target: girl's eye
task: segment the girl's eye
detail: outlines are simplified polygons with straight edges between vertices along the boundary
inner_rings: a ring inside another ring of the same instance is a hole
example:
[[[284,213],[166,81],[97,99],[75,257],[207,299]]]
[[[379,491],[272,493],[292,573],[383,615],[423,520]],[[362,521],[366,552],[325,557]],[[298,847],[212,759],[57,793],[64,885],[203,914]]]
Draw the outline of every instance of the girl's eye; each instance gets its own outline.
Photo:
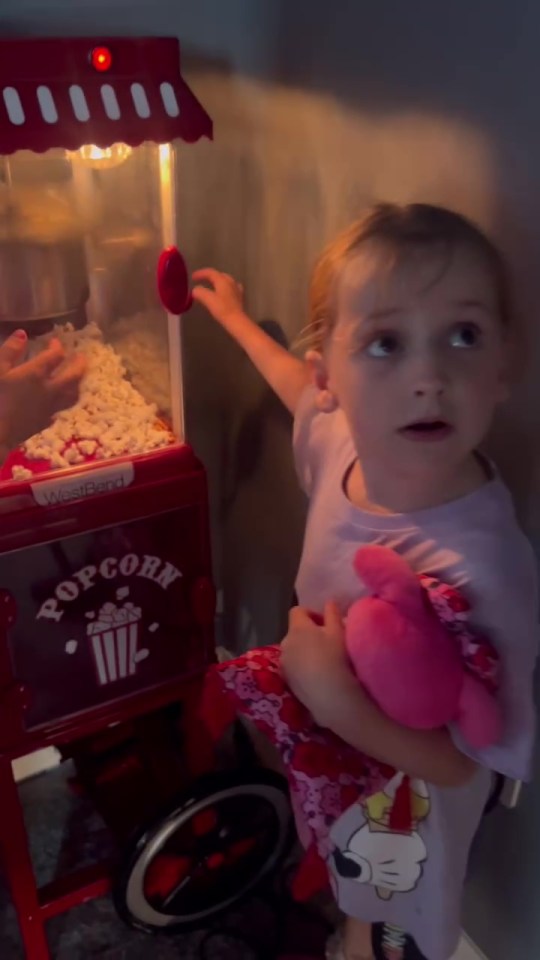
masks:
[[[451,332],[450,342],[451,346],[460,349],[470,349],[477,346],[481,337],[481,332],[477,325],[473,323],[461,323]]]
[[[398,338],[392,334],[386,334],[375,339],[367,346],[366,351],[369,357],[378,358],[386,358],[394,355],[400,350],[400,344]]]

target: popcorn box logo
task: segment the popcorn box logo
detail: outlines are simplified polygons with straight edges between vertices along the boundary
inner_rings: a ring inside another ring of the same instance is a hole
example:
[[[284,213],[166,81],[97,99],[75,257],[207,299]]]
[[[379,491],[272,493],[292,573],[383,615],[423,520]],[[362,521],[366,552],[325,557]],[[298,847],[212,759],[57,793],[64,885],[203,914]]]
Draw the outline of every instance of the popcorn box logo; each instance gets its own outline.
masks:
[[[97,619],[87,625],[87,635],[90,640],[99,685],[104,686],[136,674],[138,664],[148,656],[148,651],[138,648],[140,627],[142,616],[141,608],[128,601],[120,607],[109,601],[101,607]]]
[[[128,553],[119,558],[115,557],[105,557],[97,564],[89,564],[73,572],[69,578],[58,583],[55,588],[54,595],[44,601],[36,615],[36,620],[45,619],[59,623],[64,616],[66,606],[76,601],[101,583],[106,582],[112,585],[119,577],[135,581],[139,579],[152,582],[166,592],[178,580],[183,576],[182,572],[167,560],[155,555]]]
[[[68,574],[68,578],[56,584],[53,595],[44,600],[36,615],[36,619],[66,625],[59,633],[65,655],[69,656],[75,670],[81,671],[83,661],[88,666],[88,657],[93,682],[100,688],[138,675],[143,662],[153,654],[163,640],[159,612],[163,607],[162,594],[167,592],[184,577],[183,573],[167,559],[151,554],[130,552],[120,556],[106,556]],[[77,604],[74,613],[63,620],[71,604]],[[139,601],[142,607],[132,602],[130,596]],[[148,584],[157,589],[148,593]],[[96,593],[92,607],[90,597]]]

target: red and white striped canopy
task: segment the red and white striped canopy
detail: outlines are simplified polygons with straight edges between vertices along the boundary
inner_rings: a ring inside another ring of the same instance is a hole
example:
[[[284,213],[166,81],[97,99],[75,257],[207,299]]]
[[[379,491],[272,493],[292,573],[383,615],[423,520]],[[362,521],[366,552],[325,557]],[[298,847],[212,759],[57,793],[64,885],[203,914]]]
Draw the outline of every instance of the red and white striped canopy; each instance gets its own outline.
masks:
[[[145,141],[167,143],[179,138],[189,142],[212,136],[212,122],[181,76],[179,43],[175,38],[94,38],[58,39],[0,39],[0,154],[9,155],[20,149],[42,152],[51,148],[75,150],[86,144],[94,144],[103,148],[120,141],[135,146]]]

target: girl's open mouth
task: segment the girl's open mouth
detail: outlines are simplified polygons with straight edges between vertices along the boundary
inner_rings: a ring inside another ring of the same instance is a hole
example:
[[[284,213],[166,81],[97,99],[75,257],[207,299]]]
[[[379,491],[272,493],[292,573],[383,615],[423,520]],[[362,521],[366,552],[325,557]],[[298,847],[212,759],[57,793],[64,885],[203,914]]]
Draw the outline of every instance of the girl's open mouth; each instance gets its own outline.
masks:
[[[399,433],[406,438],[418,442],[431,442],[440,441],[448,438],[453,433],[453,427],[445,421],[439,420],[431,421],[419,421],[408,425],[400,429]]]

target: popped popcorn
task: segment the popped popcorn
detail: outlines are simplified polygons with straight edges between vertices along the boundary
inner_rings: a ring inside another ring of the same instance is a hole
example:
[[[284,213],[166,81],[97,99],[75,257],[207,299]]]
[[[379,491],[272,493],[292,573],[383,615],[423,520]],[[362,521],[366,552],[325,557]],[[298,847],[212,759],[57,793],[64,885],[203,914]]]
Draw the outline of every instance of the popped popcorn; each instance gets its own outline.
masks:
[[[31,470],[19,465],[15,465],[12,469],[12,479],[18,481],[22,481],[26,480],[31,479],[33,475]]]
[[[74,406],[57,414],[51,425],[28,440],[22,448],[28,460],[48,460],[53,469],[61,469],[84,462],[87,457],[102,460],[123,455],[134,455],[162,448],[173,442],[173,435],[159,422],[157,405],[148,402],[127,378],[127,373],[120,357],[110,345],[105,343],[98,325],[92,321],[80,330],[75,330],[71,324],[56,327],[53,334],[61,340],[67,354],[78,352],[86,356],[88,367],[82,382],[79,402]],[[13,479],[24,479],[19,475]]]
[[[124,318],[117,318],[108,332],[111,342],[120,355],[130,380],[136,389],[147,399],[151,397],[165,415],[170,416],[171,401],[169,387],[169,363],[167,334],[163,313],[159,311],[146,311]]]
[[[82,455],[90,457],[94,455],[98,447],[97,441],[93,440],[84,440],[78,442],[77,446]]]

